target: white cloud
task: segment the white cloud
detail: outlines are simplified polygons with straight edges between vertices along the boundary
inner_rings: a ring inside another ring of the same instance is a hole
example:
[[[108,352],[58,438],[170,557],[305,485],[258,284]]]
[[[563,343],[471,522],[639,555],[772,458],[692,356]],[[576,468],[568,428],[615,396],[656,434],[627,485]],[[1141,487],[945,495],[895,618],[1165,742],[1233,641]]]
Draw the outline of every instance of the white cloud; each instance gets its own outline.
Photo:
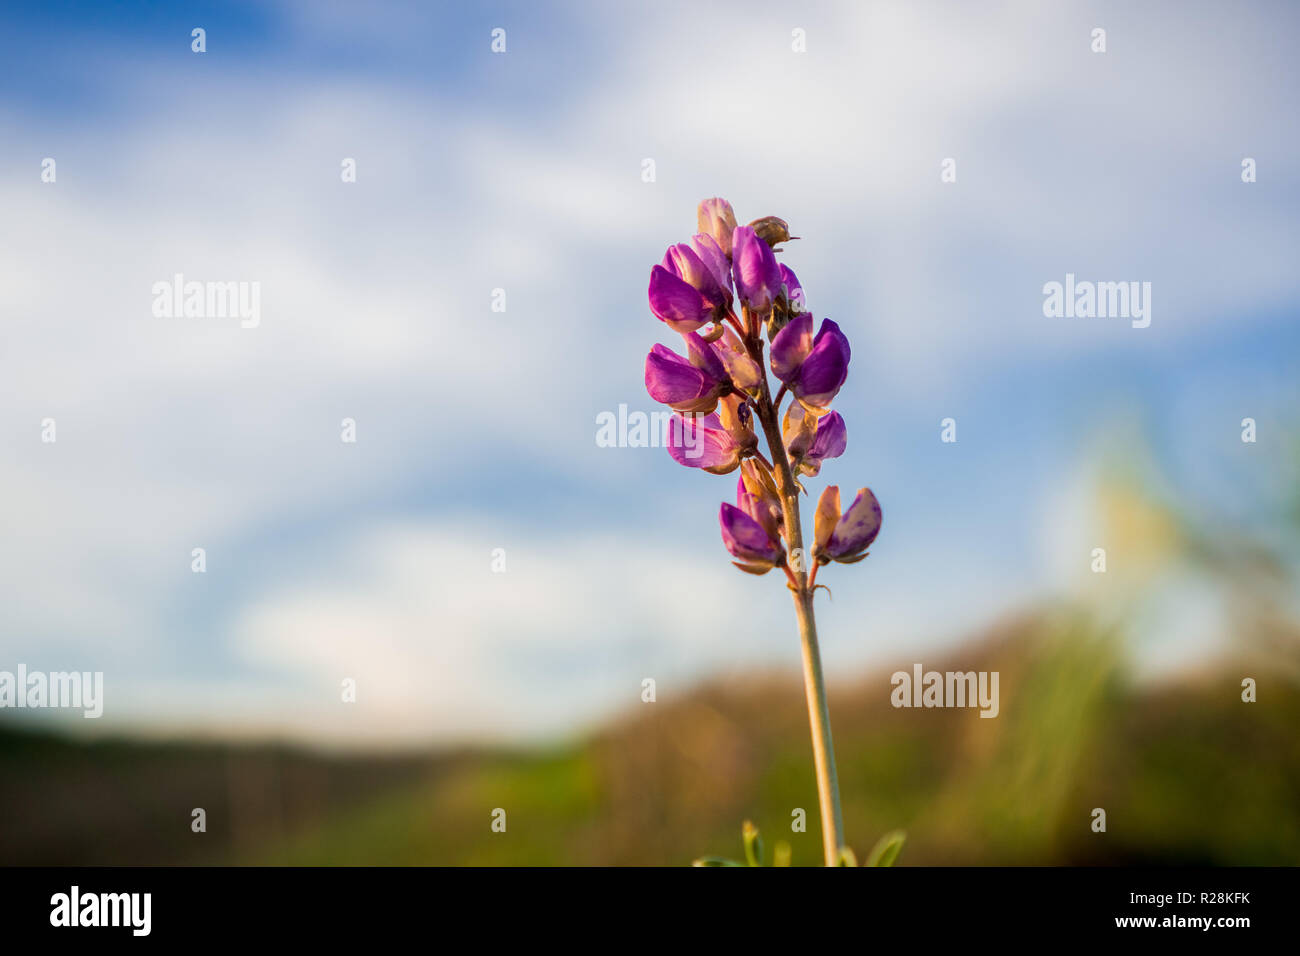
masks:
[[[0,413],[1,534],[0,595],[10,621],[0,652],[134,656],[138,712],[220,726],[239,721],[325,735],[515,733],[562,725],[621,700],[640,647],[692,675],[768,652],[785,661],[787,627],[768,645],[735,635],[712,602],[685,615],[668,596],[699,580],[736,602],[787,609],[781,588],[740,578],[726,565],[709,518],[724,483],[699,482],[681,503],[666,460],[634,451],[593,458],[592,402],[650,407],[640,388],[640,355],[662,332],[644,307],[645,276],[664,244],[689,232],[697,199],[722,192],[746,215],[781,213],[806,237],[788,251],[815,308],[843,319],[854,340],[856,367],[901,401],[919,401],[961,377],[981,381],[1072,351],[1117,347],[1115,337],[1041,321],[1037,288],[1075,262],[1159,280],[1153,335],[1167,336],[1295,299],[1297,240],[1286,207],[1259,199],[1294,170],[1294,131],[1279,123],[1275,82],[1242,68],[1242,51],[1274,49],[1268,18],[1243,16],[1171,37],[1166,7],[1112,13],[1111,54],[1086,53],[1088,22],[1041,7],[845,3],[800,12],[810,52],[789,52],[790,12],[691,4],[629,19],[600,4],[578,15],[600,44],[577,52],[571,88],[541,91],[475,67],[428,87],[405,76],[330,79],[250,61],[175,85],[171,62],[67,55],[121,96],[122,111],[87,122],[0,109],[0,140],[26,144],[0,166],[0,319],[7,329],[0,374],[9,396]],[[921,528],[929,538],[874,569],[891,586],[838,590],[827,654],[852,667],[890,634],[903,641],[994,614],[1038,582],[947,547],[943,602],[920,570],[949,529]],[[487,497],[509,477],[570,487],[575,495],[605,479],[627,485],[627,506],[612,519],[592,511],[553,542],[538,535],[505,543],[527,562],[499,580],[479,571],[486,526],[460,525],[435,509],[497,511],[502,527],[525,505]],[[149,287],[172,274],[263,283],[262,327],[152,317]],[[300,44],[337,42],[358,28],[337,4],[284,6]],[[687,557],[667,553],[671,503],[698,513],[708,549]],[[274,565],[320,540],[358,563],[297,572]],[[394,17],[364,42],[427,56]],[[333,703],[337,673],[360,673],[364,705],[349,713]],[[193,678],[197,642],[210,640],[230,671]],[[60,161],[58,185],[40,185],[34,160],[48,142]],[[1238,152],[1264,156],[1258,187],[1235,183]],[[188,573],[189,548],[209,546],[211,571],[201,583]],[[59,419],[58,446],[41,446],[37,423],[48,414]],[[958,157],[959,185],[938,183],[938,161]],[[338,443],[341,417],[358,418],[359,444]],[[359,160],[355,187],[338,182],[341,157]],[[508,289],[507,314],[487,310],[495,286]],[[658,182],[639,181],[642,157],[657,159]],[[704,55],[697,37],[717,38],[727,54]],[[511,50],[536,52],[538,37],[522,33]]]

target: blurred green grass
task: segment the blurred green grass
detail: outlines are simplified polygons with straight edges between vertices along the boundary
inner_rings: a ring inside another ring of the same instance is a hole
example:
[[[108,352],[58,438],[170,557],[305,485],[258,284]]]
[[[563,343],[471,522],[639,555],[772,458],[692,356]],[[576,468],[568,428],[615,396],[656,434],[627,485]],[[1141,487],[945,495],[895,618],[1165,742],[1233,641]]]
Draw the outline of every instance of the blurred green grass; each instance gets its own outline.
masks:
[[[77,743],[7,727],[0,734],[0,863],[206,863],[404,865],[683,865],[701,855],[738,856],[740,821],[752,818],[769,842],[789,841],[796,866],[820,861],[816,795],[801,682],[790,674],[753,674],[707,684],[679,701],[644,704],[581,741],[536,751],[464,751],[394,756],[316,753],[285,747],[205,744]],[[1001,714],[982,720],[975,709],[893,709],[889,673],[912,666],[911,656],[857,682],[832,684],[831,701],[847,833],[860,857],[888,829],[903,827],[910,836],[900,864],[1300,864],[1300,694],[1264,657],[1223,660],[1159,684],[1136,684],[1128,677],[1119,640],[1081,614],[1056,610],[1027,616],[924,663],[928,670],[999,670]],[[1259,702],[1240,701],[1242,676],[1259,680]],[[207,833],[190,832],[192,807],[207,809]],[[1093,807],[1106,809],[1107,833],[1091,832]],[[790,831],[795,807],[807,812],[807,832]],[[490,829],[496,807],[506,812],[505,833]]]

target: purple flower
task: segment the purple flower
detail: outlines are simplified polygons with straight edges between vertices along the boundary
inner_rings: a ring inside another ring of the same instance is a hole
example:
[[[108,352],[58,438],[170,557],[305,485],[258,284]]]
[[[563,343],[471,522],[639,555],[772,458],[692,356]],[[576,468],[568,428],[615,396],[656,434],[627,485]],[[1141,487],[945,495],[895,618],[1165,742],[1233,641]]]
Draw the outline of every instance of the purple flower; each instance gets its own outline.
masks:
[[[732,268],[736,291],[741,300],[754,312],[763,313],[770,311],[775,300],[780,293],[782,284],[781,274],[771,247],[756,235],[752,227],[736,227],[732,241]]]
[[[837,486],[828,486],[820,497],[815,515],[815,557],[822,564],[832,561],[851,563],[861,560],[879,533],[882,515],[879,503],[869,488],[859,489],[855,501],[841,517],[839,490]]]
[[[758,440],[753,428],[753,414],[749,405],[741,396],[733,393],[725,396],[720,400],[716,414],[721,426],[731,437],[739,450],[741,457],[747,457],[757,450]]]
[[[806,302],[803,290],[796,275],[789,267],[782,263],[779,267],[785,291],[785,296],[791,312],[797,314],[807,311]]]
[[[802,364],[812,350],[813,338],[813,317],[807,312],[793,319],[772,338],[770,362],[773,371],[779,380],[788,385],[797,378]]]
[[[818,476],[823,461],[838,457],[844,453],[847,445],[847,431],[842,415],[833,411],[819,419],[815,419],[815,435],[809,448],[795,466],[800,473],[811,476]]]
[[[718,398],[729,389],[725,368],[711,347],[698,334],[691,332],[684,336],[691,358],[684,358],[661,344],[656,344],[648,355],[645,365],[645,382],[648,393],[656,400],[670,406],[677,412],[711,413],[717,405]]]
[[[846,380],[851,350],[847,339],[833,320],[825,319],[815,338],[811,337],[813,319],[810,313],[803,313],[790,321],[771,341],[771,366],[777,377],[788,386],[800,403],[817,415],[823,414]]]
[[[711,307],[710,318],[716,318],[723,314],[731,301],[730,283],[721,281],[716,270],[716,248],[703,247],[709,262],[702,257],[695,246],[684,244],[677,244],[668,248],[661,265],[667,270],[693,287]]]
[[[724,292],[727,306],[730,306],[732,295],[731,267],[729,257],[721,248],[718,243],[711,235],[702,233],[694,236],[691,242],[692,250],[711,272],[718,285]]]
[[[760,393],[765,377],[761,366],[750,357],[743,343],[730,327],[724,326],[720,341],[714,346],[734,387],[753,398],[757,398]]]
[[[669,420],[667,445],[670,456],[683,466],[698,468],[714,474],[726,474],[736,469],[740,464],[743,454],[742,446],[724,425],[716,413],[705,416],[676,414]]]
[[[713,238],[724,256],[732,256],[732,235],[737,226],[735,214],[729,202],[717,197],[701,201],[697,210],[698,231]]]
[[[675,331],[685,334],[696,330],[711,321],[716,307],[703,294],[686,280],[661,265],[656,265],[652,269],[648,292],[649,304],[653,314]]]
[[[761,525],[772,541],[779,543],[784,532],[782,507],[773,480],[764,465],[758,464],[756,459],[750,458],[743,462],[737,484],[736,505]]]
[[[780,511],[780,497],[775,484],[775,479],[767,465],[756,458],[747,458],[741,465],[737,486],[737,495],[746,493],[766,501]]]
[[[731,555],[737,559],[737,566],[753,573],[762,574],[774,567],[783,559],[784,553],[779,543],[773,540],[761,523],[741,508],[723,502],[720,508],[719,518],[723,543]]]
[[[793,468],[802,460],[809,451],[814,440],[817,428],[817,417],[808,412],[797,402],[791,402],[783,418],[782,427],[782,439]]]

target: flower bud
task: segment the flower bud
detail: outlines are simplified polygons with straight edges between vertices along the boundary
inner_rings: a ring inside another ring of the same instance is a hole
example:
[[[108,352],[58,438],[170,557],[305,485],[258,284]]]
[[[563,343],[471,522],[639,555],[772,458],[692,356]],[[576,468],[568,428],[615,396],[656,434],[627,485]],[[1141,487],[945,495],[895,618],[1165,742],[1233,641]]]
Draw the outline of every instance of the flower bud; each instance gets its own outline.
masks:
[[[759,238],[766,242],[769,247],[774,248],[779,243],[791,240],[786,221],[774,216],[767,216],[755,220],[748,224]]]
[[[797,402],[791,402],[783,418],[782,433],[783,442],[786,447],[787,454],[795,466],[805,457],[812,445],[817,428],[817,417],[810,414]]]
[[[718,355],[734,387],[755,399],[760,393],[765,379],[761,366],[750,357],[743,344],[731,328],[724,326],[720,342],[716,347]]]
[[[828,563],[830,559],[825,554],[826,549],[840,516],[840,499],[838,486],[830,485],[824,489],[819,499],[814,517],[814,554],[819,562],[823,564]]]
[[[732,235],[737,226],[735,215],[730,203],[723,199],[717,197],[701,201],[697,210],[698,231],[713,238],[724,255],[728,256],[732,255]]]
[[[771,538],[764,526],[739,507],[724,503],[720,507],[719,518],[723,543],[742,569],[759,574],[766,572],[783,560],[784,552],[780,545]]]
[[[781,507],[780,496],[776,486],[774,477],[766,464],[756,458],[749,458],[742,463],[738,483],[738,492],[743,491],[767,501],[779,510]]]
[[[862,559],[877,536],[881,526],[881,509],[873,493],[867,488],[860,489],[853,503],[843,515],[839,515],[839,495],[837,486],[829,486],[822,494],[815,517],[815,557],[822,564],[832,561],[843,563],[854,563]]]
[[[758,447],[758,439],[752,427],[752,415],[747,404],[735,393],[724,396],[720,401],[717,410],[717,416],[722,428],[726,430],[736,444],[743,458],[751,455]]]
[[[758,237],[750,227],[745,226],[735,229],[732,242],[732,270],[737,296],[753,311],[762,314],[770,311],[782,287],[780,270],[770,247]]]

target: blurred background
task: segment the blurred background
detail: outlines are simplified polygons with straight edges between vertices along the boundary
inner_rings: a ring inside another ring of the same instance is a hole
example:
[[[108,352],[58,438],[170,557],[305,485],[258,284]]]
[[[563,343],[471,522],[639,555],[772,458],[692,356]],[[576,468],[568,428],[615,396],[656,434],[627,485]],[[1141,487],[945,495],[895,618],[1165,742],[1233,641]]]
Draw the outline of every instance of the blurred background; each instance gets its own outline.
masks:
[[[679,468],[662,449],[596,445],[600,413],[655,410],[642,385],[644,353],[675,338],[647,312],[645,282],[667,245],[691,235],[700,198],[727,196],[742,220],[779,214],[801,238],[784,247],[814,313],[840,322],[855,351],[837,406],[849,425],[848,451],[807,486],[873,487],[886,518],[867,562],[824,569],[818,614],[849,838],[861,857],[886,829],[909,831],[901,864],[1300,862],[1300,426],[1296,10],[1282,3],[1215,4],[667,3],[633,11],[606,4],[80,3],[50,2],[0,14],[0,671],[103,671],[105,712],[0,709],[0,863],[682,864],[701,854],[739,856],[742,819],[791,844],[796,865],[820,859],[816,799],[794,617],[784,587],[731,569],[715,521],[735,482]],[[890,672],[912,668],[1000,672],[1000,715],[890,707]],[[1042,287],[1066,277],[1152,283],[1151,321],[1044,318]],[[154,317],[152,285],[178,273],[195,280],[260,282],[262,321]],[[790,832],[793,809],[808,810],[808,833]],[[490,832],[493,809],[507,810],[507,833]]]

